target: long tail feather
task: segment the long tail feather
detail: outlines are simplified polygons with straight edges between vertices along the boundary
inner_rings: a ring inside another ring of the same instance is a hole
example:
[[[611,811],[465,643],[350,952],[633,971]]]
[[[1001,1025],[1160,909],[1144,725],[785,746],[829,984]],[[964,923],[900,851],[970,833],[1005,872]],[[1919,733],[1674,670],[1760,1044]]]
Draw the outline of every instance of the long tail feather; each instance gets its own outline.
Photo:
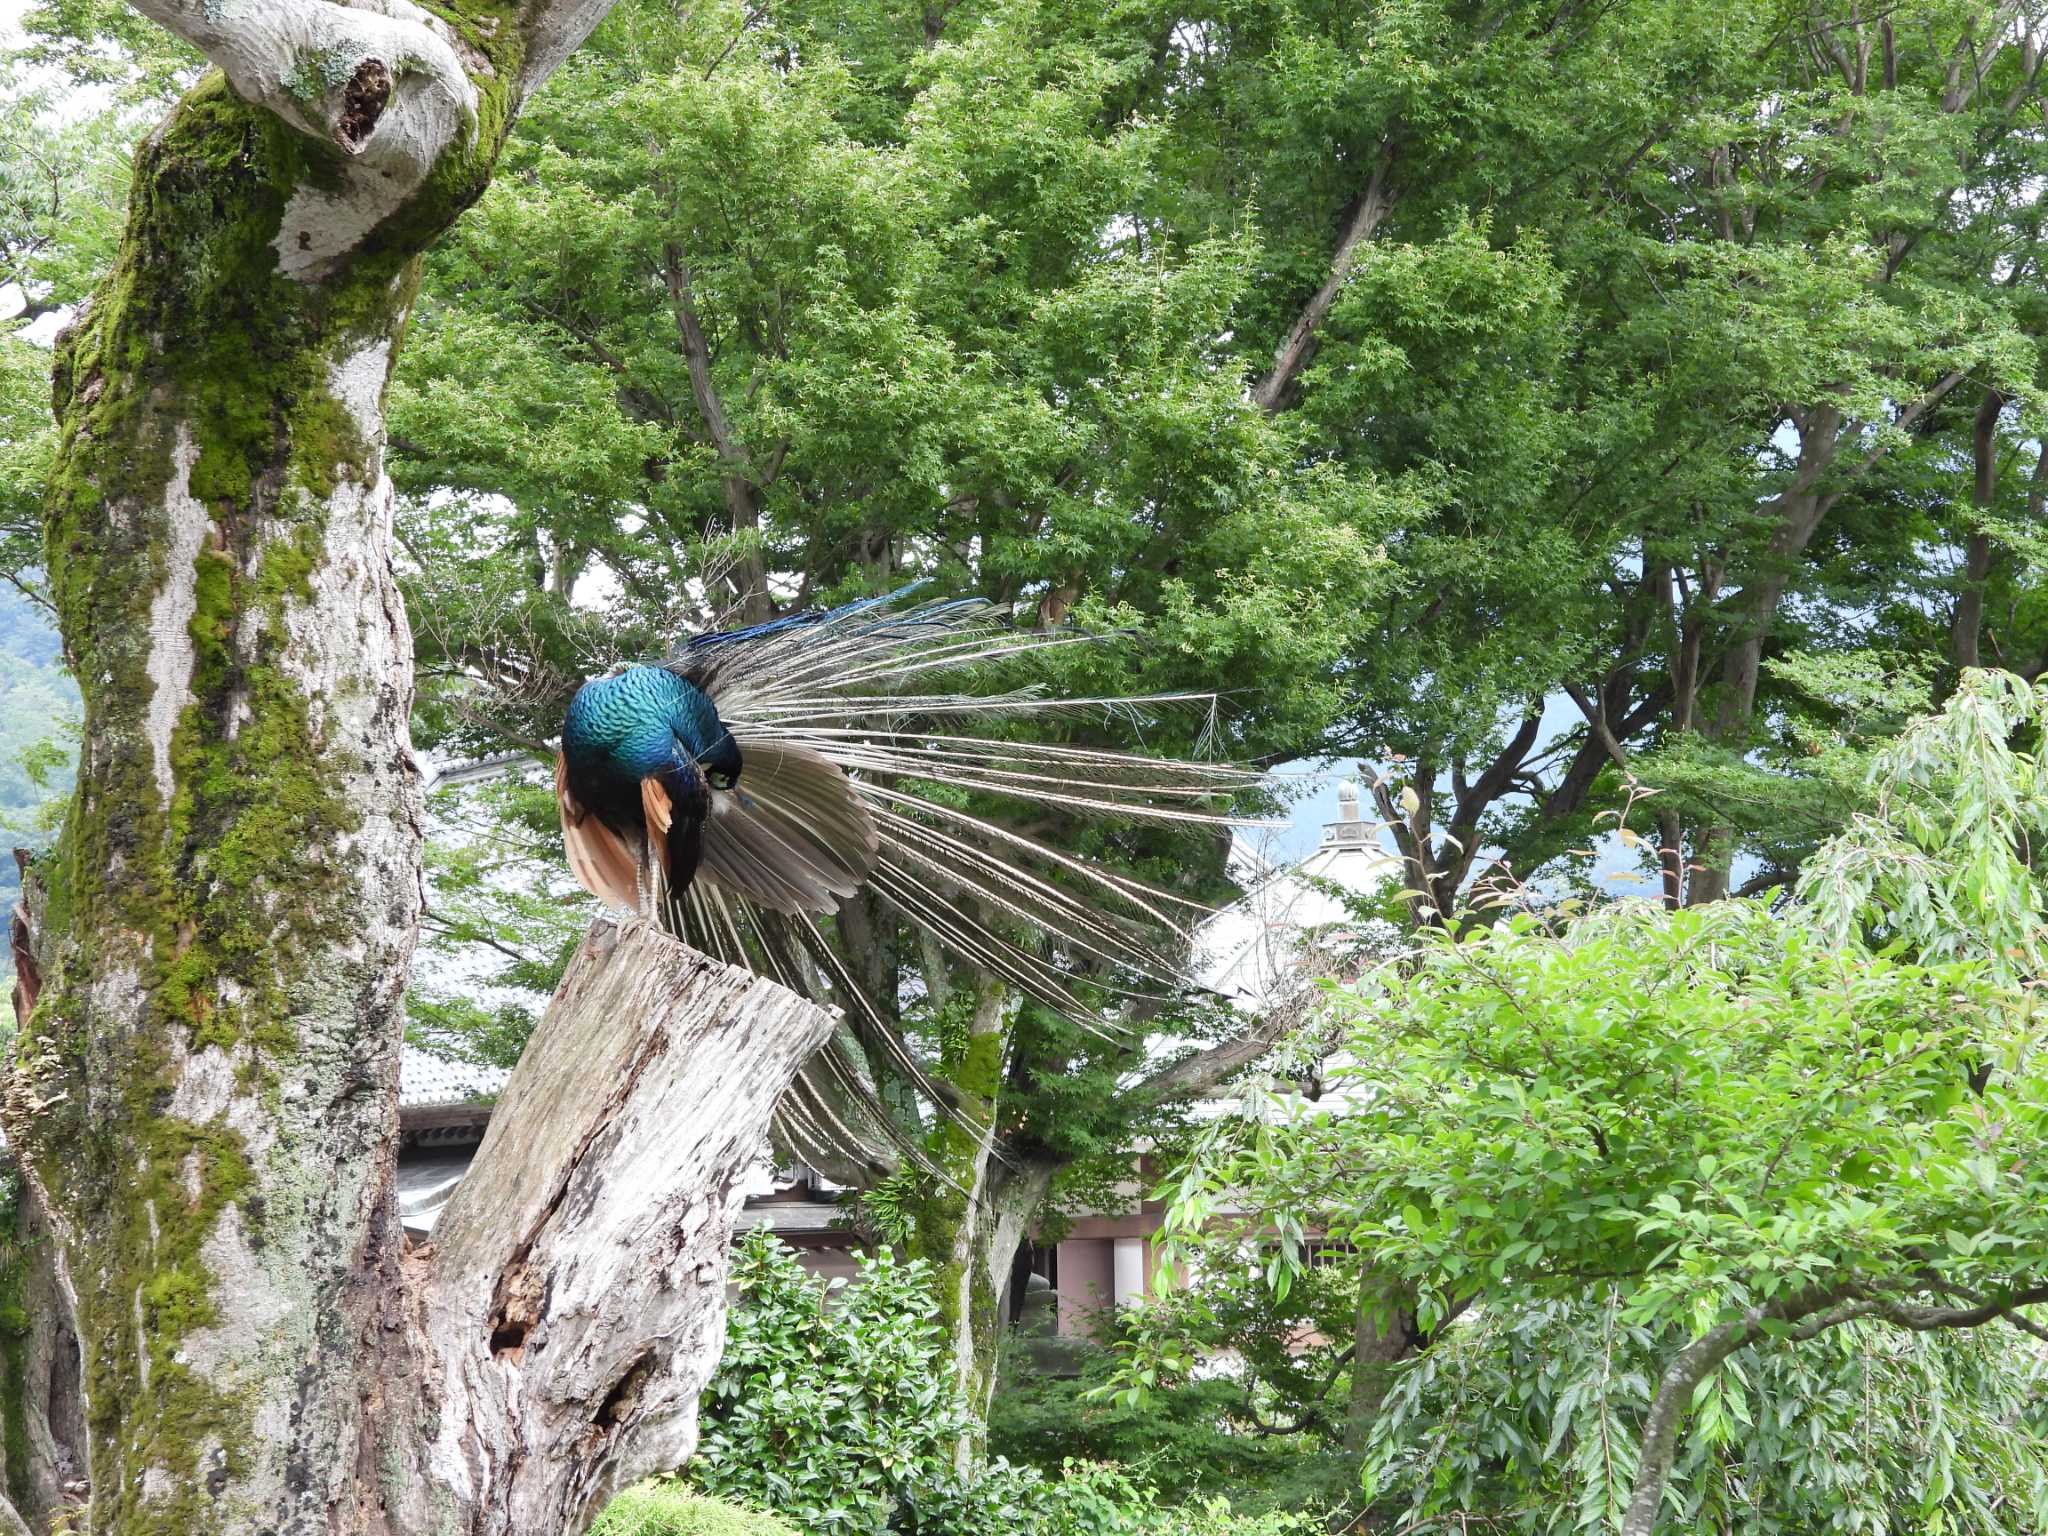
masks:
[[[1014,672],[1040,652],[1116,640],[1116,636],[1013,628],[1005,612],[978,598],[915,602],[904,592],[695,641],[668,665],[711,697],[746,762],[738,794],[715,793],[701,877],[675,909],[693,943],[848,999],[849,1026],[864,1052],[945,1112],[947,1089],[853,980],[817,922],[862,884],[965,962],[1100,1036],[1116,1037],[1127,1009],[1185,989],[1191,927],[1209,908],[1191,896],[1146,883],[1056,846],[1034,829],[1048,817],[1223,833],[1248,824],[1230,801],[1263,785],[1263,775],[1235,766],[1008,737],[1065,718],[1143,731],[1192,706],[1215,712],[1214,694],[1183,693],[1073,699],[1015,683]],[[831,1109],[873,1097],[873,1084],[842,1060],[805,1091],[801,1112],[815,1135]],[[901,1130],[879,1102],[828,1116],[846,1130],[850,1119]]]

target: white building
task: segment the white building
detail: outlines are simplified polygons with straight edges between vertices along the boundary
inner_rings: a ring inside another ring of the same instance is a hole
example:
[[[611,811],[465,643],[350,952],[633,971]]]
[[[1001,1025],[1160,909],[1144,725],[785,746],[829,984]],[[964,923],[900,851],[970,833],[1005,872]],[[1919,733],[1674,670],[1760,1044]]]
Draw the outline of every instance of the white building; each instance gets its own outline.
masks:
[[[1358,786],[1347,781],[1338,788],[1339,820],[1325,824],[1320,844],[1308,857],[1292,867],[1266,872],[1239,900],[1213,914],[1198,930],[1196,974],[1204,984],[1249,1011],[1272,1005],[1299,980],[1303,962],[1313,947],[1325,950],[1358,940],[1360,926],[1346,898],[1369,897],[1400,876],[1400,861],[1380,844],[1375,827],[1362,821]]]
[[[1196,930],[1196,979],[1250,1014],[1291,1006],[1299,992],[1351,951],[1394,944],[1398,937],[1392,926],[1375,919],[1359,920],[1350,900],[1374,896],[1401,873],[1398,859],[1378,842],[1376,828],[1362,820],[1357,785],[1340,785],[1338,820],[1325,824],[1318,847],[1298,864],[1283,868],[1263,867],[1243,897],[1214,913]],[[1155,1236],[1163,1213],[1157,1202],[1140,1199],[1136,1211],[1126,1214],[1075,1217],[1055,1249],[1040,1253],[1034,1262],[1057,1296],[1057,1330],[1062,1336],[1093,1332],[1096,1316],[1105,1306],[1130,1304],[1151,1289]]]

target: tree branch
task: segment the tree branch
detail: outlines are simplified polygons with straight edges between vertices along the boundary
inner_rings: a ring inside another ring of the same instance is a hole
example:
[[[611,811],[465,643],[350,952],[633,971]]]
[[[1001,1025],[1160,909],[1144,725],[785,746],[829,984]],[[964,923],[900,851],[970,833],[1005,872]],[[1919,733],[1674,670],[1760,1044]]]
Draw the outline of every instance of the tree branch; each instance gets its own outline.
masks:
[[[1698,1388],[1733,1354],[1763,1336],[1768,1320],[1792,1322],[1784,1336],[1794,1342],[1807,1341],[1832,1328],[1865,1318],[1877,1318],[1914,1331],[1968,1328],[2015,1316],[2019,1307],[2048,1300],[2048,1284],[2036,1284],[1965,1307],[1914,1305],[1852,1286],[1798,1295],[1756,1308],[1717,1326],[1678,1352],[1661,1376],[1644,1429],[1638,1470],[1620,1536],[1652,1536],[1675,1455],[1678,1425]]]
[[[1753,1307],[1739,1317],[1718,1325],[1679,1351],[1660,1378],[1643,1431],[1637,1471],[1629,1505],[1621,1527],[1621,1536],[1652,1536],[1676,1452],[1678,1427],[1697,1389],[1731,1356],[1761,1335],[1764,1320],[1809,1316],[1837,1303],[1840,1292],[1785,1299],[1772,1305]]]
[[[617,0],[527,0],[520,22],[526,43],[520,75],[520,90],[522,103],[577,49],[610,10]]]
[[[495,77],[493,62],[445,20],[409,0],[266,0],[261,4],[226,5],[217,0],[129,0],[134,8],[190,44],[223,70],[235,92],[299,130],[341,151],[343,169],[330,185],[299,184],[291,196],[276,243],[281,271],[301,281],[319,282],[425,183],[444,153],[459,142],[473,142],[479,130],[479,92],[473,78]],[[518,102],[522,102],[566,59],[610,9],[615,0],[530,0],[520,11]],[[473,23],[488,51],[501,23],[487,16]]]
[[[663,245],[663,271],[693,397],[719,459],[723,492],[732,532],[757,529],[760,523],[759,495],[755,478],[732,432],[711,372],[709,346],[695,307],[692,272],[679,246],[671,240]],[[738,564],[742,622],[758,623],[771,616],[765,566],[758,551],[749,550]]]
[[[1183,1060],[1168,1065],[1143,1079],[1136,1090],[1141,1096],[1161,1102],[1191,1098],[1215,1088],[1235,1072],[1258,1060],[1277,1045],[1293,1022],[1292,1012],[1284,1007],[1271,1012],[1243,1034],[1221,1042]]]
[[[1253,401],[1266,412],[1277,411],[1318,347],[1318,333],[1345,284],[1359,252],[1395,203],[1388,183],[1396,154],[1391,134],[1382,139],[1369,182],[1333,255],[1329,275],[1306,305],[1277,350],[1272,366],[1252,389]]]
[[[337,185],[316,188],[303,184],[292,193],[276,242],[281,270],[302,281],[319,281],[423,184],[446,149],[478,130],[478,94],[460,54],[461,41],[446,22],[406,0],[384,0],[376,8],[310,0],[270,0],[262,6],[224,6],[213,0],[130,0],[134,8],[182,38],[221,68],[235,91],[305,134],[337,148],[345,159]]]

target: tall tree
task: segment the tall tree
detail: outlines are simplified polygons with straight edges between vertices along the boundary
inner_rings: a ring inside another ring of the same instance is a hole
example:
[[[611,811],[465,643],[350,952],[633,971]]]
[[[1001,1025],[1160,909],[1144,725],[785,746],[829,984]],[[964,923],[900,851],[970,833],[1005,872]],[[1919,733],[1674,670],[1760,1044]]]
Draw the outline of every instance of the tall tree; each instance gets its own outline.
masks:
[[[1722,7],[1707,30],[1692,7],[1435,7],[1341,18],[1301,6],[1265,36],[1219,21],[1231,44],[1197,54],[1200,89],[1217,96],[1247,67],[1289,86],[1299,57],[1322,63],[1319,92],[1350,92],[1351,173],[1309,204],[1332,260],[1295,278],[1305,308],[1267,324],[1289,386],[1263,395],[1311,419],[1326,450],[1352,463],[1441,486],[1440,512],[1399,550],[1410,573],[1360,662],[1367,702],[1349,739],[1364,751],[1401,754],[1420,793],[1412,808],[1383,797],[1422,914],[1448,918],[1475,877],[1537,874],[1578,843],[1626,773],[1658,779],[1657,753],[1724,769],[1669,796],[1653,849],[1672,903],[1725,895],[1737,846],[1768,856],[1761,882],[1791,878],[1732,771],[1783,728],[1767,660],[1793,648],[1896,644],[1952,664],[1981,642],[2030,667],[2041,619],[2023,548],[2039,391],[2040,11],[2017,4],[1911,6],[1868,17],[1860,7],[1770,4]],[[1580,717],[1560,728],[1545,706],[1567,698]]]
[[[1090,700],[1136,690],[1228,689],[1221,717],[1128,722],[1110,712],[1054,726],[1085,740],[1208,750],[1258,758],[1293,756],[1316,743],[1341,691],[1332,678],[1365,601],[1389,575],[1378,541],[1406,515],[1400,498],[1310,463],[1213,356],[1247,279],[1249,245],[1225,232],[1194,246],[1118,228],[1159,179],[1158,134],[1127,116],[1131,61],[1061,14],[1026,5],[957,12],[930,29],[917,14],[626,5],[531,109],[478,216],[437,258],[394,404],[403,534],[417,556],[428,721],[452,743],[483,752],[551,734],[572,680],[619,656],[658,650],[690,631],[922,579],[1010,604],[1023,624],[1083,623],[1140,631],[1135,644],[1055,653],[1066,665],[1034,680]],[[869,1069],[948,1176],[920,1176],[880,1155],[841,1174],[871,1187],[874,1219],[940,1267],[953,1355],[978,1404],[993,1387],[1000,1299],[1016,1248],[1077,1168],[1129,1147],[1133,1119],[1165,1098],[1184,1099],[1250,1059],[1268,1036],[1155,1014],[1113,1040],[1093,1039],[918,941],[885,902],[861,899],[834,926],[853,975],[918,1038],[950,1097],[942,1119],[879,1052]],[[1066,827],[1076,846],[1192,898],[1226,891],[1216,840]],[[1213,1046],[1146,1064],[1138,1047],[1171,1027]],[[1055,808],[1031,808],[1041,832],[1060,827]]]
[[[357,7],[302,0],[253,7],[143,0],[136,7],[216,63],[141,146],[114,265],[60,342],[54,375],[58,436],[45,519],[47,587],[86,712],[78,784],[57,848],[32,867],[23,1043],[4,1101],[7,1129],[50,1230],[56,1289],[74,1308],[83,1381],[53,1369],[32,1390],[81,1392],[95,1531],[577,1532],[619,1483],[686,1458],[720,1330],[733,1175],[755,1152],[772,1103],[828,1022],[814,1007],[644,934],[593,933],[505,1098],[489,1144],[433,1251],[406,1250],[393,1195],[401,989],[419,912],[419,794],[408,741],[413,650],[390,561],[391,489],[383,471],[383,391],[418,289],[421,256],[487,185],[515,113],[605,13],[603,0]],[[679,1102],[699,1130],[676,1137]]]
[[[1151,638],[1113,676],[1153,687],[1241,681],[1225,738],[1254,758],[1346,750],[1400,763],[1417,796],[1383,795],[1419,917],[1444,920],[1482,879],[1566,869],[1632,773],[1666,790],[1645,858],[1673,903],[1724,893],[1738,846],[1781,882],[1842,807],[1754,788],[1758,748],[1775,774],[1806,750],[1775,663],[1790,648],[1898,647],[1948,678],[1969,634],[2009,655],[2044,637],[2028,549],[2037,363],[2038,41],[2025,6],[1927,4],[1872,19],[1774,0],[1725,9],[1707,36],[1694,8],[1647,0],[1606,8],[1520,4],[992,4],[871,10],[792,2],[748,9],[629,7],[525,124],[510,176],[440,263],[396,407],[435,676],[499,684],[494,729],[543,738],[566,683],[597,657],[654,648],[682,630],[881,586],[914,570],[1039,611],[1138,626]],[[934,1186],[922,1242],[998,1284],[1004,1253],[1081,1150],[1116,1142],[1115,1116],[1080,1114],[1129,1064],[1055,1038],[967,977],[937,971],[871,906],[840,926],[859,973],[953,1032],[952,1076],[1001,1132],[955,1150],[986,1191],[964,1205]],[[1244,1059],[1223,1051],[1174,1081],[1199,1087]]]

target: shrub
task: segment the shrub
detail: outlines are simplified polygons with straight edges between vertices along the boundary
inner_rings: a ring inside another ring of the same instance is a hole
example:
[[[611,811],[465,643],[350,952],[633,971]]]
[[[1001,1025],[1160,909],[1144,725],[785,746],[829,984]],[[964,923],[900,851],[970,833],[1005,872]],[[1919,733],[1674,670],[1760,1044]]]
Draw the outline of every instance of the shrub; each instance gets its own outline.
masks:
[[[794,1528],[778,1518],[690,1492],[672,1484],[648,1481],[629,1489],[613,1500],[593,1526],[591,1536],[801,1536]]]
[[[729,1321],[724,1356],[701,1401],[701,1441],[688,1477],[707,1492],[779,1511],[811,1536],[865,1536],[893,1529],[916,1530],[915,1511],[945,1498],[958,1477],[952,1465],[953,1446],[971,1423],[950,1377],[940,1364],[941,1343],[928,1264],[864,1259],[861,1283],[820,1285],[803,1271],[790,1249],[758,1230],[735,1253],[731,1279],[739,1294]]]
[[[1067,1462],[1110,1463],[1174,1492],[1185,1503],[1226,1494],[1237,1511],[1288,1510],[1358,1503],[1359,1458],[1334,1445],[1326,1433],[1259,1433],[1247,1410],[1253,1387],[1236,1378],[1217,1376],[1159,1386],[1136,1405],[1097,1390],[1110,1380],[1116,1357],[1104,1351],[1085,1359],[1080,1376],[1046,1376],[1010,1358],[989,1413],[990,1451],[1053,1475]],[[1299,1417],[1295,1403],[1282,1399],[1273,1411],[1276,1417]]]
[[[955,1443],[973,1424],[944,1360],[928,1263],[897,1263],[886,1255],[864,1261],[860,1282],[821,1284],[806,1274],[791,1251],[765,1232],[755,1232],[735,1253],[732,1277],[739,1294],[729,1322],[725,1355],[700,1404],[701,1437],[688,1481],[720,1497],[774,1510],[808,1536],[1293,1536],[1313,1528],[1294,1516],[1236,1516],[1223,1500],[1165,1510],[1154,1487],[1116,1467],[1068,1460],[1056,1477],[994,1458],[963,1477],[953,1462]],[[601,1528],[600,1536],[637,1536],[640,1527]]]

